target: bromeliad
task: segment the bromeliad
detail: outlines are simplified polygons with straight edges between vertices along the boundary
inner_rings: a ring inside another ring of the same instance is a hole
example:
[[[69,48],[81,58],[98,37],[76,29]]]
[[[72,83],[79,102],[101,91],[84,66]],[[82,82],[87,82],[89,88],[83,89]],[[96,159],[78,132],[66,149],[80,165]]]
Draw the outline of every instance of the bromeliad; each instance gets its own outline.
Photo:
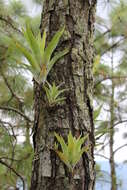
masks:
[[[57,61],[59,59],[69,52],[68,51],[68,49],[58,52],[52,58],[52,55],[61,37],[64,32],[64,27],[58,31],[57,32],[53,37],[46,47],[46,31],[45,29],[43,35],[42,39],[41,36],[40,31],[37,37],[35,37],[31,29],[29,24],[27,22],[26,27],[26,28],[27,29],[23,30],[23,34],[26,42],[27,42],[28,47],[24,46],[23,43],[19,42],[19,41],[14,39],[13,42],[13,43],[16,47],[24,56],[28,61],[29,64],[25,63],[23,63],[23,66],[30,71],[35,79],[40,83],[45,83],[47,79],[47,77],[53,66]]]
[[[59,89],[61,85],[56,86],[54,81],[52,85],[47,82],[46,83],[44,86],[44,89],[46,93],[46,96],[48,101],[48,105],[51,107],[64,101],[65,99],[66,98],[60,95],[62,94],[66,91],[68,90],[66,89],[59,90],[61,89]]]
[[[79,136],[78,138],[72,136],[71,132],[69,132],[68,137],[68,143],[66,144],[62,136],[60,136],[56,133],[55,132],[55,137],[56,137],[58,142],[60,143],[62,151],[59,151],[58,149],[58,145],[59,144],[55,143],[55,147],[54,149],[55,151],[63,162],[64,162],[69,169],[71,173],[72,172],[73,174],[73,171],[76,165],[79,161],[81,157],[84,152],[88,151],[89,146],[83,146],[82,148],[83,143],[87,140],[88,135],[87,135],[83,137]]]

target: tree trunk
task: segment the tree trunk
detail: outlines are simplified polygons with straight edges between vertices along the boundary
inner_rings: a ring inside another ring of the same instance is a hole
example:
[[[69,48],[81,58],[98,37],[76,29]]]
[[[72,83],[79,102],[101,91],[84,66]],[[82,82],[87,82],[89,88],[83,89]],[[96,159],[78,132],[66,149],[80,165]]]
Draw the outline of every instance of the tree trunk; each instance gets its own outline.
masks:
[[[111,96],[110,111],[110,128],[109,141],[110,157],[110,168],[111,184],[111,190],[117,190],[117,182],[116,175],[115,166],[114,153],[113,149],[114,143],[114,132],[115,134],[114,127],[114,96],[115,88],[114,79],[112,79],[112,87]],[[112,77],[113,75],[114,70],[113,63],[113,49],[112,52],[112,56],[111,60],[112,64],[111,62],[112,66]]]
[[[67,88],[68,90],[65,94],[66,98],[65,102],[60,106],[56,106],[49,108],[45,102],[44,94],[42,88],[34,80],[34,96],[35,104],[34,133],[33,138],[35,155],[33,162],[33,167],[31,183],[31,190],[93,190],[95,177],[94,172],[94,158],[93,154],[94,148],[94,137],[93,114],[92,106],[93,92],[93,77],[92,73],[93,55],[93,39],[94,23],[96,0],[51,0],[44,0],[41,24],[41,32],[46,27],[48,35],[48,40],[50,40],[57,30],[65,24],[65,31],[62,39],[57,48],[57,50],[62,50],[66,47],[70,47],[70,52],[54,66],[48,79],[51,84],[54,80],[57,85],[63,83],[63,88]],[[54,132],[55,131],[60,134],[66,139],[69,130],[71,130],[74,136],[81,134],[83,135],[88,134],[88,138],[87,143],[90,147],[87,153],[84,153],[80,161],[77,165],[74,172],[74,177],[70,174],[67,167],[60,160],[56,154],[52,149],[55,141]]]

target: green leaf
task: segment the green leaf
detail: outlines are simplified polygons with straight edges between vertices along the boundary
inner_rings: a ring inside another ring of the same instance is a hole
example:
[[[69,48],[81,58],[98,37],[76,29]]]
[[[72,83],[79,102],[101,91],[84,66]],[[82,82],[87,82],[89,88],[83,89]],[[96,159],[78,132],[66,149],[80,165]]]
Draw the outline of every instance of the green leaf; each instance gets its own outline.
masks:
[[[79,138],[77,140],[77,147],[76,145],[78,152],[81,148],[81,145],[87,140],[88,136],[88,135],[83,136],[85,137],[80,137],[79,135]]]
[[[44,30],[43,36],[41,40],[41,34],[39,33],[37,37],[35,37],[32,31],[28,22],[26,24],[26,28],[27,29],[23,30],[24,37],[26,41],[29,46],[27,50],[26,46],[25,48],[24,45],[18,41],[16,46],[20,51],[27,59],[32,67],[26,67],[31,71],[34,76],[36,75],[36,80],[37,78],[38,82],[43,82],[43,86],[45,84],[47,77],[49,73],[56,61],[66,54],[70,50],[66,49],[63,51],[56,53],[56,55],[51,59],[52,54],[56,47],[64,31],[64,27],[55,34],[52,39],[49,43],[47,47],[45,49],[46,39],[46,30]],[[58,90],[56,86],[53,86],[53,87],[48,94],[50,93],[52,95],[48,95],[48,99],[49,97],[51,103],[54,101],[55,104],[55,101],[58,103],[58,100],[56,101],[55,95],[56,97],[58,96],[63,92],[59,92],[59,94],[57,94]],[[14,46],[16,45],[13,42]]]
[[[55,103],[59,103],[64,101],[66,98],[64,97],[62,98],[57,98],[55,101]]]
[[[54,85],[56,84],[54,82],[53,85],[52,85],[47,82],[46,81],[47,86],[45,85],[44,84],[44,89],[46,93],[47,98],[49,103],[49,106],[52,106],[58,104],[64,100],[65,100],[65,97],[60,97],[61,94],[65,91],[66,91],[66,89],[60,90],[59,89],[60,85],[58,86]]]
[[[46,30],[44,30],[43,37],[41,41],[41,45],[40,46],[42,58],[43,58],[45,48],[46,40]]]
[[[58,145],[56,149],[56,145],[55,147],[55,151],[63,162],[67,165],[70,171],[73,172],[73,170],[76,165],[80,159],[82,155],[85,151],[88,151],[89,147],[88,145],[81,148],[81,146],[84,142],[87,139],[88,135],[85,136],[81,138],[82,137],[80,137],[76,139],[76,138],[72,136],[71,131],[70,131],[68,135],[68,143],[66,144],[63,138],[64,137],[62,137],[55,133],[55,135],[62,148],[62,152],[58,151]]]
[[[56,54],[51,60],[48,64],[48,73],[49,73],[53,66],[56,62],[57,61],[62,57],[68,53],[69,51],[69,49],[66,49],[62,51],[57,53]]]
[[[97,55],[94,60],[93,69],[93,73],[94,75],[96,71],[97,71],[99,63],[100,63],[100,57],[101,59],[100,55]]]
[[[52,54],[54,50],[55,50],[58,43],[64,31],[64,28],[66,27],[64,27],[56,33],[53,37],[51,41],[49,43],[45,50],[44,57],[47,64],[50,60]]]
[[[19,49],[29,62],[31,64],[32,68],[38,71],[39,73],[40,69],[34,58],[30,52],[19,42],[16,42],[15,44],[18,49]]]
[[[44,85],[44,89],[46,93],[48,100],[50,99],[50,93],[49,89],[45,86]]]
[[[66,91],[68,90],[66,89],[62,89],[64,90],[58,90],[54,98],[56,99],[57,97]]]
[[[26,31],[23,31],[24,35],[24,36],[29,44],[31,48],[32,51],[37,63],[39,64],[37,65],[41,65],[41,57],[40,48],[38,44],[38,42],[33,34],[31,28],[30,30],[30,26],[27,22],[26,27]]]
[[[68,167],[68,168],[72,169],[72,168],[68,160],[68,159],[65,154],[57,150],[56,151],[56,152],[60,158]]]
[[[41,39],[41,35],[40,31],[37,37],[37,42],[40,50],[41,56],[41,64],[44,64],[44,53],[46,41],[46,30],[44,30],[42,38]]]
[[[74,142],[73,137],[71,132],[70,130],[68,137],[68,148],[69,150],[73,150],[74,146]]]
[[[103,105],[99,106],[100,107],[95,110],[94,111],[93,115],[94,121],[96,120],[99,115],[101,111],[102,106]]]
[[[58,141],[61,145],[63,152],[67,152],[67,146],[63,138],[64,137],[59,136],[56,132],[55,134],[55,138],[56,137]]]

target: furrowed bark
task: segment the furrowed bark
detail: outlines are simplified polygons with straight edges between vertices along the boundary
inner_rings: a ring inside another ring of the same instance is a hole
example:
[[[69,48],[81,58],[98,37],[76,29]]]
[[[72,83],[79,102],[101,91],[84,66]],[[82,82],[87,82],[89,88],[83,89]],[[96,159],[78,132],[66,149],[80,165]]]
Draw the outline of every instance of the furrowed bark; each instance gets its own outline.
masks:
[[[65,94],[66,98],[65,102],[59,106],[55,106],[51,108],[48,107],[42,87],[37,84],[35,80],[34,85],[35,114],[34,123],[34,136],[33,136],[35,156],[33,162],[33,167],[31,183],[31,190],[79,190],[77,189],[86,190],[93,190],[95,177],[94,172],[94,158],[93,154],[94,146],[94,136],[93,113],[92,105],[93,93],[93,77],[92,73],[93,55],[93,42],[94,22],[96,1],[72,0],[44,0],[41,24],[42,33],[45,27],[47,30],[49,41],[59,28],[65,26],[65,32],[56,50],[62,50],[66,47],[70,47],[70,52],[62,59],[56,63],[47,80],[52,83],[54,81],[58,84],[64,83],[63,88],[67,88],[68,90]],[[87,153],[84,153],[80,161],[77,165],[74,172],[74,177],[69,173],[68,169],[60,160],[56,154],[52,149],[55,141],[54,132],[55,131],[60,134],[66,139],[69,129],[76,136],[88,134],[88,139],[87,143],[90,147]]]

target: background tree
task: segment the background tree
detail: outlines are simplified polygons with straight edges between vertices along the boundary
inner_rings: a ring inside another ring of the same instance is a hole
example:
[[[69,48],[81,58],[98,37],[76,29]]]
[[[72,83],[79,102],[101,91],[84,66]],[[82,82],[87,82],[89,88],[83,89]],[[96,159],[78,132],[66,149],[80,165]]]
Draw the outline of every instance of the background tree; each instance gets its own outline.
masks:
[[[123,24],[125,17],[126,4],[122,0],[121,2],[114,6],[113,11],[111,11],[110,16],[110,25],[108,29],[107,30],[107,25],[105,25],[107,31],[102,34],[99,34],[98,30],[97,32],[97,36],[95,40],[96,47],[98,52],[101,56],[101,65],[96,66],[99,68],[96,71],[95,75],[97,76],[95,84],[95,94],[103,103],[103,107],[106,106],[105,110],[103,111],[108,113],[107,118],[111,117],[110,118],[110,120],[104,121],[97,124],[101,126],[97,130],[98,139],[104,135],[109,134],[105,136],[109,137],[109,141],[105,141],[107,146],[108,142],[109,142],[110,155],[109,162],[110,160],[111,176],[111,189],[117,189],[118,181],[115,170],[116,166],[114,157],[117,149],[115,151],[114,148],[114,140],[116,131],[116,127],[120,124],[126,122],[126,119],[124,119],[124,115],[122,110],[122,115],[121,113],[121,109],[123,110],[123,106],[121,106],[121,102],[120,97],[122,97],[123,92],[125,88],[121,89],[126,85],[126,75],[124,71],[126,71],[126,66],[122,70],[120,66],[124,64],[114,62],[114,57],[118,55],[120,51],[121,53],[120,58],[117,58],[117,62],[121,59],[120,63],[121,62],[124,56],[123,56],[125,52],[123,50],[126,45],[126,40],[125,33],[124,24]],[[112,58],[106,60],[104,56],[106,54]],[[126,142],[124,145],[120,146],[120,149],[118,148],[119,151],[122,148],[126,146]],[[108,70],[104,69],[105,67],[109,67]],[[102,65],[103,60],[106,65]],[[106,146],[103,143],[102,147]],[[119,29],[119,24],[121,24],[121,26]],[[99,91],[99,97],[98,94],[98,89]],[[99,47],[103,47],[103,49],[101,48]],[[107,158],[106,156],[103,157]],[[106,96],[103,95],[105,94]]]
[[[33,97],[32,84],[28,75],[29,73],[25,71],[21,64],[22,60],[22,56],[19,52],[15,51],[10,41],[10,37],[14,37],[19,39],[21,41],[23,40],[22,33],[20,29],[24,24],[26,19],[32,20],[35,27],[39,28],[39,20],[36,16],[33,20],[29,15],[24,4],[19,1],[12,1],[7,4],[3,1],[0,1],[0,88],[1,86],[0,95],[0,136],[1,134],[0,143],[0,189],[8,189],[11,187],[15,188],[22,185],[24,190],[25,187],[30,188],[31,169],[33,156],[33,150],[30,138],[31,130],[33,123],[32,119],[33,115],[33,102],[32,104]],[[35,26],[34,21],[36,24]]]

